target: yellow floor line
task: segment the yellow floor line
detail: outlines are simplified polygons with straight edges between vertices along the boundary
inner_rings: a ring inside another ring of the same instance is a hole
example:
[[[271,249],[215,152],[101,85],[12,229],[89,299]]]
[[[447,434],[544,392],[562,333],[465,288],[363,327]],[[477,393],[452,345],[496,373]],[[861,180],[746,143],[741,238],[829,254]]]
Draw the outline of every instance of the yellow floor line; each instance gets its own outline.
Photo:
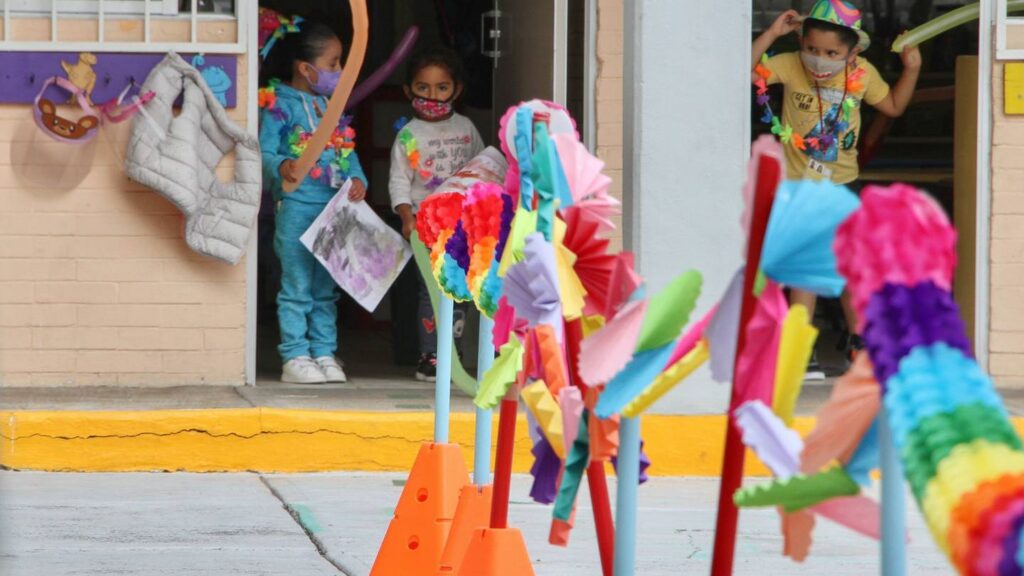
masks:
[[[53,471],[182,471],[205,472],[238,471],[281,472],[352,471],[405,471],[411,466],[421,443],[431,441],[434,420],[431,412],[401,413],[250,408],[240,409],[133,411],[30,411],[0,412],[0,467]],[[653,463],[648,473],[663,476],[716,476],[721,465],[725,420],[723,416],[646,415],[641,424],[646,450]],[[473,415],[458,412],[451,417],[451,441],[461,445],[468,466],[472,466],[473,436]],[[515,472],[528,472],[533,460],[524,416],[519,417],[514,465]],[[746,475],[767,475],[768,470],[752,455],[747,460]],[[805,435],[813,426],[814,418],[804,417],[795,419],[795,428]],[[1024,431],[1024,419],[1013,419],[1018,431]]]

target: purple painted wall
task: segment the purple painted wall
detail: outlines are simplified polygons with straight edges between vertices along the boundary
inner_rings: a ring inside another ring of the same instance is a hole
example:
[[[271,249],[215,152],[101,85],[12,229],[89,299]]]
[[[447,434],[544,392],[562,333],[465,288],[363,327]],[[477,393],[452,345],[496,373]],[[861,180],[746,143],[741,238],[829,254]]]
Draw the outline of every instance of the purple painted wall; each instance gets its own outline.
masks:
[[[0,104],[32,104],[43,82],[50,76],[68,77],[61,65],[62,60],[72,67],[79,63],[79,53],[41,52],[0,52]],[[164,58],[162,54],[109,53],[95,52],[96,63],[91,67],[95,75],[95,82],[91,96],[94,103],[101,103],[117,97],[120,93],[133,79],[141,85],[153,67]],[[236,107],[237,58],[230,55],[202,55],[202,64],[196,66],[201,72],[212,90],[227,108]],[[52,88],[47,91],[48,98],[58,102],[67,100],[67,93],[57,88]],[[180,54],[188,63],[193,61],[193,54]]]

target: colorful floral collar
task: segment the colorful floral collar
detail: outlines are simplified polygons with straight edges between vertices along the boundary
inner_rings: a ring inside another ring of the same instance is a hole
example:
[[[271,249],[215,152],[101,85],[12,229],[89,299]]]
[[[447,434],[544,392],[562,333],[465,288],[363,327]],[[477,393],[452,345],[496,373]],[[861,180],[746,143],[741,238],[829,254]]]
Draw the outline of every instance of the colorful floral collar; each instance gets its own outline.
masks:
[[[355,148],[356,131],[351,127],[352,116],[342,116],[329,141],[327,147],[335,152],[335,159],[328,165],[339,168],[343,173],[347,173],[351,166],[350,157]],[[280,80],[272,79],[267,87],[260,89],[258,95],[258,102],[260,107],[267,110],[279,120],[284,120],[284,113],[276,104],[276,86],[280,84]],[[312,137],[312,132],[308,132],[299,125],[295,125],[288,135],[289,152],[296,158],[301,157]],[[310,174],[314,179],[321,180],[326,176],[319,160],[317,165],[311,170]]]
[[[790,144],[802,151],[806,151],[808,147],[820,151],[828,149],[835,141],[837,135],[848,129],[851,112],[858,106],[857,99],[850,94],[842,101],[842,119],[833,125],[833,133],[823,135],[819,138],[810,138],[804,139],[799,133],[795,133],[791,125],[782,123],[777,115],[775,115],[770,105],[767,82],[773,74],[767,67],[768,55],[764,54],[755,68],[755,72],[758,78],[755,82],[757,89],[757,104],[763,107],[764,111],[761,121],[771,126],[771,133],[775,135],[785,144]],[[862,79],[866,72],[864,68],[859,66],[847,75],[846,84],[846,93],[851,94],[864,90]]]
[[[403,122],[404,118],[397,121],[395,127],[399,129],[398,139],[402,144],[404,148],[408,164],[425,182],[425,188],[430,191],[437,189],[444,181],[444,179],[435,174],[429,169],[433,163],[433,159],[427,159],[421,167],[421,155],[417,144],[417,140],[407,125],[408,122]]]

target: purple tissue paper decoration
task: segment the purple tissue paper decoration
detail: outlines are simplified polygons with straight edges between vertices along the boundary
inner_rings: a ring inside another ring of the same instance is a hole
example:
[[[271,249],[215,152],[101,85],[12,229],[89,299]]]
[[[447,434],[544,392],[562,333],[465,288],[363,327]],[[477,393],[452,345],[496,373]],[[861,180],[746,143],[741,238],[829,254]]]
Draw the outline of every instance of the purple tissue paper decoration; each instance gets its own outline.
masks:
[[[873,295],[865,311],[866,320],[864,337],[873,365],[876,378],[882,385],[898,370],[899,361],[915,347],[941,342],[961,351],[969,358],[973,356],[959,311],[950,293],[931,282],[924,282],[911,287],[902,285],[886,284],[882,290]]]
[[[533,447],[531,451],[535,459],[531,471],[534,481],[530,493],[531,498],[536,502],[542,504],[552,504],[556,500],[558,488],[558,478],[562,465],[561,461],[545,437],[541,433],[541,438]]]
[[[648,479],[647,470],[650,466],[651,462],[644,450],[644,443],[641,439],[640,454],[640,461],[639,484],[644,484]],[[613,467],[617,471],[617,456],[612,456],[611,460]]]
[[[445,245],[445,250],[458,264],[462,270],[468,271],[469,267],[470,257],[467,236],[460,219],[457,223],[454,232]]]
[[[504,192],[501,196],[503,203],[503,208],[501,216],[501,224],[498,242],[496,246],[495,257],[499,261],[502,257],[506,241],[511,229],[511,225],[515,212],[514,200],[511,195]]]

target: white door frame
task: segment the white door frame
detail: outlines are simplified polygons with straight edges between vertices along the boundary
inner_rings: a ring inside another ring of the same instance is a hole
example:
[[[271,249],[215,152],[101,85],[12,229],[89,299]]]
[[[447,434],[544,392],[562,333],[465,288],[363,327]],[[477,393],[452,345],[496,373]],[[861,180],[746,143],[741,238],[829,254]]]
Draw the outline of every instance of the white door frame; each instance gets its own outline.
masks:
[[[256,379],[257,329],[257,311],[259,218],[258,214],[250,236],[245,261],[246,270],[245,303],[245,321],[244,380],[246,385],[255,385]],[[246,98],[247,128],[250,133],[258,137],[259,107],[258,109],[259,71],[258,28],[258,0],[238,0],[250,3],[252,17],[244,21],[248,29],[246,37],[248,45],[246,56],[247,74]]]
[[[978,132],[976,189],[975,288],[974,348],[979,366],[985,371],[989,371],[990,339],[990,287],[991,269],[990,262],[991,188],[993,65],[993,24],[995,20],[996,0],[980,0],[979,29],[979,68],[977,120]]]

